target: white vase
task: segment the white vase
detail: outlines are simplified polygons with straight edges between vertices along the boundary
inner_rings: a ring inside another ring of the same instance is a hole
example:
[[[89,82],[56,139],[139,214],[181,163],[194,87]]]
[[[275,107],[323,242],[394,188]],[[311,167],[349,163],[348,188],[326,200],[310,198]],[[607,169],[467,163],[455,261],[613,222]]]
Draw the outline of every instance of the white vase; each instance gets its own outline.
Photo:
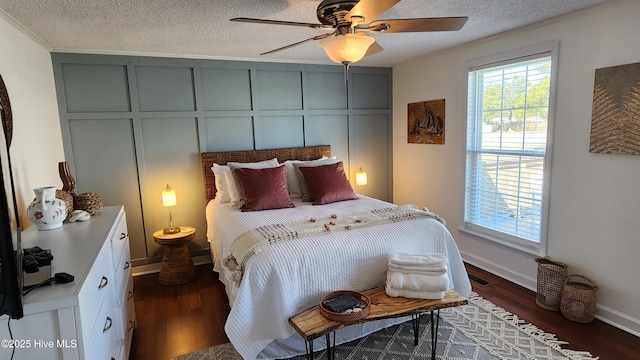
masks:
[[[51,230],[61,227],[67,215],[66,204],[63,200],[56,198],[56,188],[52,186],[46,187],[37,188],[33,190],[37,198],[27,207],[27,216],[30,221],[35,224],[38,230]]]

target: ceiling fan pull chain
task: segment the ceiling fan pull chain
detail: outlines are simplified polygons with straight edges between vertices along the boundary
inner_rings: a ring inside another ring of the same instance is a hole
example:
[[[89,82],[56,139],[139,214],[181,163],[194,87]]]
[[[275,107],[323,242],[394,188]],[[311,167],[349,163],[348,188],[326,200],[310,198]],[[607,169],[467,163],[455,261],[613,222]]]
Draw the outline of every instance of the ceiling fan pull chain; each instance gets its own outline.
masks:
[[[344,66],[344,76],[345,86],[347,85],[348,81],[348,71],[350,66],[350,62],[346,61],[343,61],[342,63]]]

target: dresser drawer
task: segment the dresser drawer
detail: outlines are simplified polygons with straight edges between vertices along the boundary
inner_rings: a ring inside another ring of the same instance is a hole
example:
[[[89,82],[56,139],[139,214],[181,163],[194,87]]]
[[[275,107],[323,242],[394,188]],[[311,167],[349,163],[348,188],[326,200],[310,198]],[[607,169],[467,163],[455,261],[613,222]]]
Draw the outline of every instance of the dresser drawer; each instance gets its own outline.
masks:
[[[83,285],[78,297],[81,326],[83,335],[83,339],[89,339],[92,330],[96,321],[99,310],[105,299],[105,298],[114,299],[114,275],[112,267],[111,247],[108,241],[105,241],[98,256]]]
[[[110,240],[111,245],[113,254],[113,268],[116,269],[124,253],[124,248],[128,249],[129,245],[129,239],[126,218],[126,213],[123,213],[119,219],[115,229]]]
[[[124,350],[124,359],[128,359],[132,340],[133,332],[136,327],[135,304],[133,293],[133,280],[131,277],[127,284],[126,292],[122,300],[119,308],[122,320],[120,323],[121,326],[120,331],[121,339],[123,340]]]
[[[128,238],[123,249],[123,254],[118,265],[115,270],[116,290],[115,294],[117,299],[121,300],[125,293],[126,288],[130,278],[132,277],[132,268],[130,256],[130,252]],[[119,301],[118,304],[122,304]]]
[[[115,299],[111,296],[106,296],[98,313],[96,321],[92,329],[88,344],[85,348],[85,359],[117,359],[119,355],[121,343],[118,334],[118,325],[121,321],[118,315],[117,308],[115,304]]]

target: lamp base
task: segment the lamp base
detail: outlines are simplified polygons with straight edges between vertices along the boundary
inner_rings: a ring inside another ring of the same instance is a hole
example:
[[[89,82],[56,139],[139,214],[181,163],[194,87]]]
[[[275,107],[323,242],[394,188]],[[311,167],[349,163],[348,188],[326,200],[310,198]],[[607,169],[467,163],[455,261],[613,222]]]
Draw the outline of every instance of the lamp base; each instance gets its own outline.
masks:
[[[180,232],[182,230],[178,227],[171,227],[163,229],[163,233],[166,234],[175,234]]]

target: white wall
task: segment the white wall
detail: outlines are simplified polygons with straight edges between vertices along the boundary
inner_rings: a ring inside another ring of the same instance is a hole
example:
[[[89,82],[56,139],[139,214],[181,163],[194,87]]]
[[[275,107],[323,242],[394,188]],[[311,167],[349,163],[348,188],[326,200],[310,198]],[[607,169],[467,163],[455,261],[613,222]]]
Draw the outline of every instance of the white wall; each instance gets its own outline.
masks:
[[[567,263],[569,272],[587,276],[599,285],[597,317],[636,334],[640,334],[640,284],[638,280],[640,245],[640,156],[590,154],[589,143],[594,76],[597,68],[640,62],[640,49],[637,40],[640,35],[640,1],[623,1],[615,4],[587,11],[537,26],[511,32],[504,35],[407,62],[394,67],[393,105],[394,199],[395,203],[416,203],[420,206],[426,206],[446,219],[465,260],[534,290],[536,286],[537,266],[533,256],[527,256],[466,236],[457,229],[463,222],[463,201],[466,119],[466,61],[551,41],[559,41],[558,77],[553,145],[547,255],[554,259]],[[446,98],[445,145],[407,144],[407,104],[413,102]]]
[[[24,229],[32,224],[25,217],[25,208],[34,199],[33,188],[50,185],[61,188],[62,184],[58,172],[58,162],[65,161],[64,156],[58,109],[55,92],[52,65],[49,50],[27,36],[6,19],[7,15],[0,9],[0,73],[7,88],[13,114],[13,138],[10,150],[18,205]],[[5,174],[6,189],[9,189],[7,172]],[[1,149],[6,148],[2,139]]]

